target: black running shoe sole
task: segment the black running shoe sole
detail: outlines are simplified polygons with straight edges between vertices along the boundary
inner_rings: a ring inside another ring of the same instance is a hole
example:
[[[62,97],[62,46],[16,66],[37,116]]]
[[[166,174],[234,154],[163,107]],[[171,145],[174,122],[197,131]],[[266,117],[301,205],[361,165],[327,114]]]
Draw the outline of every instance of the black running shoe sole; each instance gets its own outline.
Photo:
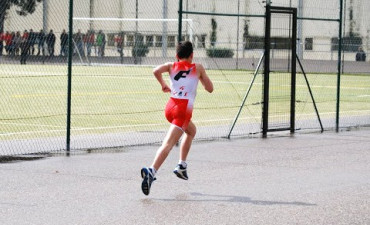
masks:
[[[141,175],[143,179],[141,187],[142,188],[142,192],[146,195],[149,195],[150,189],[150,185],[148,180],[149,178],[149,174],[146,173],[144,168],[142,169],[141,170]]]
[[[181,179],[188,180],[188,178],[182,175],[182,174],[175,170],[176,171],[172,171],[176,174],[177,177]]]

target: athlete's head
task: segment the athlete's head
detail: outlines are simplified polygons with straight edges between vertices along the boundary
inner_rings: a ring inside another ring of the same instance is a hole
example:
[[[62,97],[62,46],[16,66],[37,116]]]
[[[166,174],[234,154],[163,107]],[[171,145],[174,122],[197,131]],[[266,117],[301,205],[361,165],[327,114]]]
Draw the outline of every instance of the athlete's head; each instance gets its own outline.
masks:
[[[192,55],[193,51],[193,46],[191,42],[189,41],[181,41],[177,46],[176,50],[176,54],[179,60],[180,59],[184,59],[188,58]]]

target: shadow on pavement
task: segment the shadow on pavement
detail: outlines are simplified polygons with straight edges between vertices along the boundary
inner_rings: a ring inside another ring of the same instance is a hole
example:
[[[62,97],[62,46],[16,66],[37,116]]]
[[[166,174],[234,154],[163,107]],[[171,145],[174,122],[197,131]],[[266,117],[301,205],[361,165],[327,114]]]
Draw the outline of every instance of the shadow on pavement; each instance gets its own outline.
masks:
[[[190,199],[184,195],[178,196],[174,199],[157,199],[155,200],[168,201],[174,201],[195,202],[219,202],[240,203],[245,203],[257,205],[287,205],[308,206],[316,206],[316,204],[309,203],[296,201],[291,202],[277,201],[255,200],[249,197],[242,196],[222,195],[217,195],[205,194],[194,192],[189,194],[194,197],[199,197],[199,199]]]

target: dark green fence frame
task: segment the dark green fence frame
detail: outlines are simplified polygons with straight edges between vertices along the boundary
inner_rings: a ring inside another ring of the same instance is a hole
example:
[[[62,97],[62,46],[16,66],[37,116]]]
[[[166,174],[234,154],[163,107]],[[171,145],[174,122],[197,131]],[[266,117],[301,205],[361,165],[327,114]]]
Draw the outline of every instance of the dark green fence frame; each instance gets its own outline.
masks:
[[[337,22],[339,27],[338,40],[338,48],[337,71],[337,86],[336,107],[336,123],[335,128],[337,133],[339,131],[340,115],[340,92],[341,78],[341,74],[342,60],[341,62],[342,54],[342,47],[343,39],[342,41],[343,33],[343,0],[339,0],[339,15],[338,19],[316,18],[301,17],[297,17],[297,20],[307,20],[324,21],[328,21]],[[183,11],[183,1],[179,0],[179,5],[178,16],[179,20],[178,29],[178,42],[182,41],[182,20],[183,14],[190,14],[203,15],[218,16],[241,17],[264,17],[266,21],[266,12],[265,15],[241,14],[217,13],[204,12],[196,11]],[[268,0],[266,2],[266,6],[270,6],[272,1]]]

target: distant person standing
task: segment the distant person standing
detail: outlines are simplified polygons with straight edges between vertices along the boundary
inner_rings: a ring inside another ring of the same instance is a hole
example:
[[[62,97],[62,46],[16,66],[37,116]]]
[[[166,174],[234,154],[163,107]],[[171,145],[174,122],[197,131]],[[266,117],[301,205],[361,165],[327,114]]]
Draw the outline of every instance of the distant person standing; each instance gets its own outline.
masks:
[[[32,55],[34,54],[35,48],[36,47],[34,47],[36,43],[37,37],[38,36],[37,33],[34,32],[33,29],[30,29],[28,41],[29,42],[30,48],[29,47],[30,51],[29,54]]]
[[[366,61],[366,54],[361,46],[360,48],[359,46],[358,52],[356,54],[356,61]]]
[[[8,31],[7,31],[4,36],[4,39],[3,39],[5,43],[5,50],[8,55],[9,55],[11,51],[12,37],[10,32]]]
[[[93,46],[95,42],[95,32],[93,30],[89,30],[86,35],[86,42],[87,56],[91,56],[91,51]]]
[[[19,55],[21,43],[22,42],[22,38],[20,33],[21,32],[17,31],[13,39],[14,45],[14,53],[15,55]]]
[[[96,44],[98,48],[98,56],[103,57],[104,55],[105,48],[105,44],[106,40],[105,35],[102,30],[100,30],[97,35],[96,42]]]
[[[117,50],[120,55],[121,59],[123,56],[123,46],[124,36],[123,32],[120,32],[115,39]]]
[[[11,32],[11,36],[10,49],[9,54],[11,55],[15,55],[15,39],[14,41],[15,37],[15,32]]]
[[[41,29],[38,35],[38,51],[37,55],[40,55],[41,51],[43,56],[44,54],[45,56],[45,42],[46,36],[43,30]]]
[[[80,56],[84,56],[84,52],[83,39],[83,34],[82,34],[80,29],[78,29],[78,32],[74,34],[74,39],[73,37],[74,43],[76,46],[75,51],[76,49],[76,51]]]
[[[48,50],[50,56],[54,56],[55,40],[56,40],[55,33],[54,35],[52,28],[48,34],[47,34],[46,38],[46,42]]]
[[[28,31],[26,30],[24,30],[24,32],[22,36],[22,43],[23,41],[25,45],[28,45],[24,47],[26,48],[26,50],[27,48],[29,52],[30,47],[29,36],[30,36]],[[27,55],[29,53],[28,51]]]
[[[22,64],[26,64],[27,58],[28,58],[28,54],[30,49],[30,46],[28,40],[28,33],[29,32],[25,31],[22,37],[22,40],[20,44],[21,53],[20,62]]]
[[[67,47],[68,39],[68,35],[65,30],[64,28],[60,36],[60,40],[61,44],[60,42],[61,47],[60,54],[62,56],[67,56]]]

